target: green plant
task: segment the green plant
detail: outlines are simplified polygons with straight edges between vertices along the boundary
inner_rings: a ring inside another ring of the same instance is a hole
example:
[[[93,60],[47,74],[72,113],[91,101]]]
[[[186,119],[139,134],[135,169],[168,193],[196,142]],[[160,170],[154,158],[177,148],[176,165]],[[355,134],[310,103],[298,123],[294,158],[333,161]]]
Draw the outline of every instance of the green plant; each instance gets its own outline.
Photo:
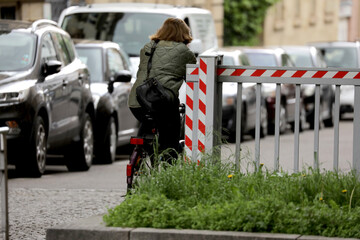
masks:
[[[227,46],[252,45],[258,45],[258,35],[262,32],[263,24],[267,9],[276,2],[279,0],[259,0],[255,1],[251,0],[224,0],[224,45]]]
[[[104,217],[104,221],[108,226],[129,227],[142,227],[215,230],[284,233],[308,235],[317,235],[337,237],[360,237],[360,184],[358,176],[355,172],[343,173],[328,171],[321,172],[310,168],[299,173],[291,174],[283,172],[269,172],[261,166],[259,171],[243,173],[236,171],[234,164],[226,164],[215,161],[209,156],[203,156],[202,161],[198,162],[186,162],[180,159],[172,165],[162,164],[152,170],[150,174],[140,176],[137,187],[125,199],[121,204],[112,209]]]

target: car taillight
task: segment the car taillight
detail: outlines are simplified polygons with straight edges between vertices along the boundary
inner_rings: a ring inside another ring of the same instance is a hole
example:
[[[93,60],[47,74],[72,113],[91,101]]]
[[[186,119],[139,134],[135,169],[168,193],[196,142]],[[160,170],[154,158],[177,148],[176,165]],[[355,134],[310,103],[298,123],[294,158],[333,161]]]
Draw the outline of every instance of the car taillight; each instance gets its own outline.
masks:
[[[130,140],[130,144],[133,145],[143,145],[144,143],[144,139],[142,138],[131,138]]]
[[[127,172],[126,172],[128,177],[132,175],[132,164],[128,164],[127,167]]]

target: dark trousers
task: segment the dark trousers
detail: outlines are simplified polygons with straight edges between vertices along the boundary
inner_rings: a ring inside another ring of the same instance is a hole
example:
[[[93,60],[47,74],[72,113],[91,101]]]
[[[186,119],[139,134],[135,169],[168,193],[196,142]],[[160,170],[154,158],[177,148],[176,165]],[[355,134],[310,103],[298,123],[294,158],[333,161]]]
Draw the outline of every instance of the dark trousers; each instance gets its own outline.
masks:
[[[154,118],[155,125],[158,130],[159,134],[159,147],[161,151],[171,148],[179,152],[180,128],[180,118],[178,102],[177,103],[169,107],[164,108],[164,110],[158,113],[150,115]],[[150,133],[153,127],[152,123],[147,121],[146,117],[145,117],[148,113],[145,109],[141,108],[130,108],[130,109],[134,116],[138,119],[141,124],[139,129],[138,136],[142,136],[145,133]],[[174,157],[176,155],[170,154]]]

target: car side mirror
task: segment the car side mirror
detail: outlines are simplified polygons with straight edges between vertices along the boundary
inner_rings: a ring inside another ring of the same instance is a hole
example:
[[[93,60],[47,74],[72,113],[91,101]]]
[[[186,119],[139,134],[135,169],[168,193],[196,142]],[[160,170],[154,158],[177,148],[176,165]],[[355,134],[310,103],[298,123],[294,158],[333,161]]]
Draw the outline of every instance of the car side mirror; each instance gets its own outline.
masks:
[[[131,72],[127,70],[122,70],[118,72],[112,77],[111,78],[109,82],[108,89],[109,93],[112,93],[114,90],[114,86],[112,85],[116,82],[130,82],[132,77]]]
[[[62,66],[62,62],[55,60],[51,60],[43,64],[43,75],[46,76],[54,74],[60,72],[61,66]]]
[[[112,80],[112,82],[130,82],[132,77],[131,72],[127,70],[122,70],[115,74],[115,75]]]

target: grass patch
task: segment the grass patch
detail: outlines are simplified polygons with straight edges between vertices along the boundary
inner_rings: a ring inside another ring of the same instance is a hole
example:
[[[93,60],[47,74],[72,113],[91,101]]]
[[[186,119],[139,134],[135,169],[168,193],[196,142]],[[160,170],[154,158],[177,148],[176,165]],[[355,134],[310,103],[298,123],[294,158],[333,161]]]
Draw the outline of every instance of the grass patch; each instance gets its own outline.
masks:
[[[330,237],[341,237],[360,238],[360,184],[358,176],[354,172],[348,173],[343,173],[328,171],[321,172],[310,168],[300,173],[290,174],[283,172],[269,172],[262,168],[257,172],[237,173],[233,164],[214,163],[204,160],[199,164],[193,162],[189,163],[179,160],[175,165],[164,165],[152,170],[150,174],[143,174],[139,179],[137,187],[125,199],[121,204],[109,210],[103,219],[107,226],[122,227],[142,227],[188,229],[282,233],[309,235],[318,235]]]

